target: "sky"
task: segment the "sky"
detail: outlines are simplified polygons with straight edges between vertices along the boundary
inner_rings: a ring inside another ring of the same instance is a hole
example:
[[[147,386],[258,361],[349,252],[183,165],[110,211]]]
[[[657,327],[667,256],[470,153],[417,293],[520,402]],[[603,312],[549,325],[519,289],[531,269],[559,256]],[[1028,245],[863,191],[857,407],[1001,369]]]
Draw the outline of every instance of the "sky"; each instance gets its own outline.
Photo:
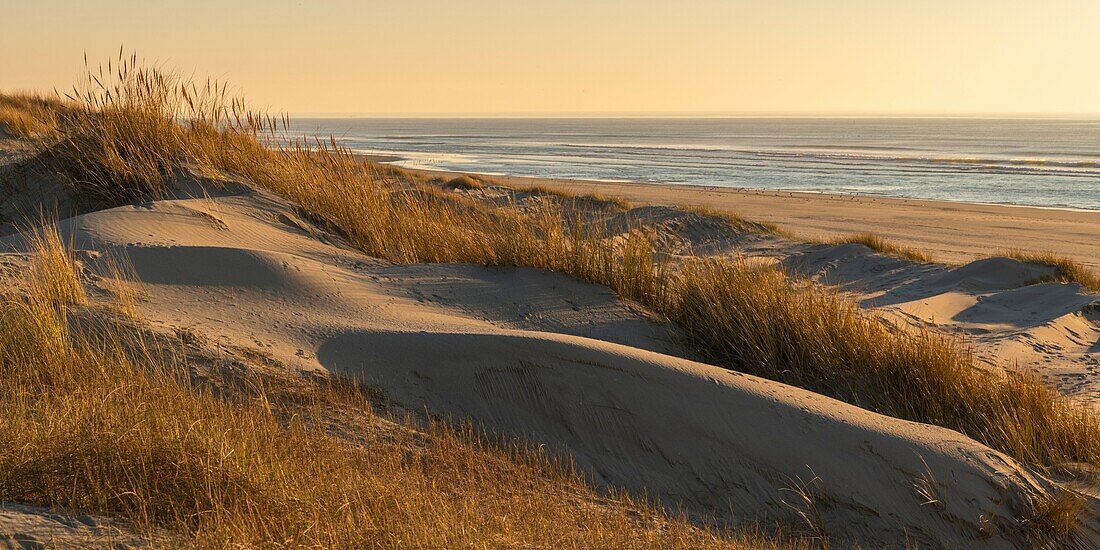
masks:
[[[0,90],[69,88],[80,76],[85,51],[91,61],[106,60],[122,47],[151,62],[186,73],[226,79],[258,108],[295,114],[448,115],[613,114],[1100,114],[1100,0],[682,0],[678,1],[616,0],[272,0],[110,1],[16,0],[5,3],[0,21]]]

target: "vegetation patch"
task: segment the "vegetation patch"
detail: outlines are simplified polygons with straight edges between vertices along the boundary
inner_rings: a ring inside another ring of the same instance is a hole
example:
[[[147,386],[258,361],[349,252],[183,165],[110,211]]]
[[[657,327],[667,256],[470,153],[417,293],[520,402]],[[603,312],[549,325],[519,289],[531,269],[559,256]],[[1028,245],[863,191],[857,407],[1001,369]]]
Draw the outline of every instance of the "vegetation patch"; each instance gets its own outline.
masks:
[[[1051,276],[1036,282],[1052,282],[1077,283],[1091,291],[1100,292],[1100,274],[1069,258],[1048,253],[1033,253],[1014,250],[1010,250],[1001,253],[1006,256],[1024,262],[1051,266],[1055,270]]]
[[[921,263],[929,263],[934,261],[929,253],[915,248],[902,245],[871,233],[861,233],[854,235],[839,238],[832,241],[833,244],[861,244],[877,252]]]

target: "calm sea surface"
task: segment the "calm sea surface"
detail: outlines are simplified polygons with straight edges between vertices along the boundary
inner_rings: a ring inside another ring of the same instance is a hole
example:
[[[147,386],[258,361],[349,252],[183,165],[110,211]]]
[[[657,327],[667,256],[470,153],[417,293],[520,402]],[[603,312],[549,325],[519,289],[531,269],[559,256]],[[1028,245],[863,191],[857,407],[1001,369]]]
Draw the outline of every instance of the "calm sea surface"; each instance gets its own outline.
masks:
[[[534,176],[864,194],[974,202],[1100,209],[1100,120],[1041,119],[876,118],[542,119],[295,119],[293,132],[304,136],[334,136],[340,143],[358,152],[401,156],[403,166],[484,173]]]

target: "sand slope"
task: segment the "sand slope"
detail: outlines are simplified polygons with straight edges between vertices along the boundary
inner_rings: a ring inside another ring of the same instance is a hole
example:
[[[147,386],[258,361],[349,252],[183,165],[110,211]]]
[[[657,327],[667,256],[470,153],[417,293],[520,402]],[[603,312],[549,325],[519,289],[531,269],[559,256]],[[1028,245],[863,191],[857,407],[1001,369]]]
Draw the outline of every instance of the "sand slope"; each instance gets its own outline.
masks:
[[[855,294],[863,306],[901,323],[933,328],[960,335],[970,343],[977,356],[991,366],[1024,369],[1040,376],[1051,386],[1081,402],[1100,406],[1100,300],[1100,296],[1074,283],[1034,283],[1054,272],[1047,266],[1023,263],[1010,258],[994,257],[974,261],[958,267],[916,263],[876,253],[860,244],[837,245],[795,245],[788,247],[782,261],[787,268]]]
[[[817,244],[766,231],[753,221],[738,221],[677,206],[651,205],[625,209],[612,207],[595,216],[613,235],[640,225],[653,229],[664,249],[680,256],[744,257],[755,263],[776,265],[846,292],[867,309],[902,325],[930,328],[964,337],[980,360],[994,368],[1018,368],[1036,374],[1058,391],[1084,403],[1100,406],[1100,295],[1074,284],[1035,284],[1054,272],[1050,266],[1024,263],[1007,257],[985,257],[959,265],[915,262],[880,253],[860,244]],[[546,199],[493,184],[474,190],[455,191],[486,202],[521,205]],[[1100,213],[1050,211],[1054,217],[1070,215],[1079,230],[1089,232],[1087,220],[1096,215],[1095,235],[1100,235]],[[864,210],[848,210],[853,229],[879,231],[873,216],[863,216]],[[955,238],[966,246],[974,246],[970,232]],[[1032,227],[1015,229],[1012,238],[1021,231],[1043,232],[1041,223]],[[1002,241],[1017,246],[1032,240]],[[915,205],[906,217],[922,211]],[[570,207],[569,199],[554,199]],[[983,252],[994,255],[996,247]]]
[[[16,550],[44,548],[62,549],[101,548],[114,548],[118,549],[162,546],[172,541],[136,534],[126,526],[104,518],[68,511],[57,511],[14,504],[0,504],[0,549]]]
[[[831,238],[869,231],[933,253],[938,260],[963,264],[1007,248],[1017,248],[1034,252],[1050,252],[1073,257],[1096,269],[1100,269],[1100,211],[1071,210],[835,194],[758,190],[675,184],[627,183],[502,176],[492,176],[489,180],[512,185],[536,185],[578,194],[595,193],[625,199],[638,206],[661,206],[678,205],[709,208],[736,213],[752,220],[775,223],[801,237]],[[453,173],[424,171],[429,175],[452,177]]]
[[[1017,368],[1034,373],[1060,392],[1082,402],[1100,406],[1100,295],[1075,283],[1036,283],[1054,272],[1050,266],[1025,263],[1006,257],[987,257],[956,266],[915,262],[880,253],[860,244],[817,244],[759,230],[753,222],[734,223],[722,217],[671,206],[640,206],[621,211],[611,210],[602,217],[613,234],[640,225],[654,229],[663,247],[680,256],[746,257],[754,263],[778,264],[786,270],[835,287],[855,298],[863,307],[902,325],[931,328],[964,337],[980,360],[994,368]],[[503,188],[490,187],[467,193],[478,199],[505,192]],[[522,204],[530,199],[520,193],[511,195]]]
[[[608,290],[553,273],[461,265],[397,266],[361,255],[309,225],[288,204],[267,194],[239,187],[213,199],[167,200],[81,215],[63,223],[93,280],[108,256],[128,256],[143,287],[142,313],[165,330],[185,329],[214,344],[257,349],[290,368],[327,370],[362,378],[381,389],[396,405],[462,418],[569,453],[597,480],[645,493],[696,517],[732,523],[781,520],[813,532],[822,526],[842,542],[858,541],[871,546],[902,543],[954,547],[1011,547],[1022,543],[1018,517],[1027,510],[1028,495],[1050,485],[1003,455],[951,431],[885,417],[802,390],[680,358],[672,328],[617,300]],[[18,251],[18,235],[3,239]]]

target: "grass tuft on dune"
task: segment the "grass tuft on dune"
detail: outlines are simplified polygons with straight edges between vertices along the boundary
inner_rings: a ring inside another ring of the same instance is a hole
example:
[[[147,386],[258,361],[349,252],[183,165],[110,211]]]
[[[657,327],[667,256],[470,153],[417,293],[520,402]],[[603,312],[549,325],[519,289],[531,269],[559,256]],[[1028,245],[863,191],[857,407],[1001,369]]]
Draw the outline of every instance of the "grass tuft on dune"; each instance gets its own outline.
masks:
[[[56,115],[62,108],[61,104],[57,101],[45,99],[31,94],[12,94],[10,95],[0,95],[0,129],[17,138],[38,138],[55,129],[56,125]]]
[[[76,261],[72,250],[66,245],[58,231],[56,223],[52,220],[23,232],[27,236],[29,247],[36,252],[32,255],[27,276],[30,283],[27,288],[33,296],[33,302],[40,304],[51,303],[69,305],[83,305],[87,303],[87,298],[75,269]]]
[[[933,261],[932,256],[926,252],[915,248],[905,246],[868,232],[839,238],[832,241],[832,244],[861,244],[875,251],[916,262],[928,263]]]
[[[892,330],[831,289],[792,278],[775,269],[753,267],[744,263],[703,260],[685,264],[676,301],[667,314],[685,328],[697,348],[707,354],[714,363],[803,387],[892,416],[952,428],[1030,465],[1053,464],[1069,461],[1100,463],[1100,426],[1093,412],[1062,398],[1032,378],[1010,373],[997,374],[978,369],[968,351],[947,336]]]
[[[1002,255],[1024,262],[1052,266],[1056,271],[1048,278],[1039,282],[1050,282],[1077,283],[1089,290],[1100,292],[1100,274],[1071,259],[1053,254],[1047,253],[1033,253],[1014,250],[1003,251]]]

